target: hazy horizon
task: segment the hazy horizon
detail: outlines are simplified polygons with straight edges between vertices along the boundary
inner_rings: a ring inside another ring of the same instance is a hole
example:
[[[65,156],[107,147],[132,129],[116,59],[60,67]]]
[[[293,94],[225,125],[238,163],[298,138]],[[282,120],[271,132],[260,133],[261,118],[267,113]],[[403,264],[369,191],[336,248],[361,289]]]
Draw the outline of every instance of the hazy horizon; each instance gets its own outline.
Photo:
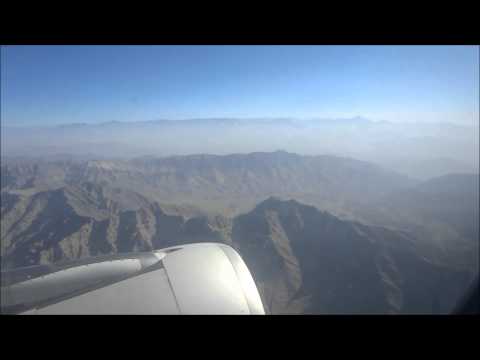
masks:
[[[362,119],[374,123],[386,123],[398,125],[403,124],[417,124],[418,122],[414,120],[396,121],[390,121],[382,119],[369,118],[361,115],[341,117],[306,117],[284,116],[261,116],[237,117],[233,116],[229,117],[215,116],[176,118],[162,118],[148,119],[126,120],[115,120],[96,122],[68,122],[33,124],[4,124],[0,122],[0,126],[4,128],[35,128],[72,126],[91,125],[125,124],[146,123],[152,123],[166,121],[179,121],[177,122],[188,121],[215,120],[229,120],[233,121],[254,120],[262,121],[275,120],[288,120],[311,121],[336,121]],[[471,124],[450,122],[446,121],[436,121],[423,121],[420,125],[444,125],[467,128],[480,126],[480,121]]]

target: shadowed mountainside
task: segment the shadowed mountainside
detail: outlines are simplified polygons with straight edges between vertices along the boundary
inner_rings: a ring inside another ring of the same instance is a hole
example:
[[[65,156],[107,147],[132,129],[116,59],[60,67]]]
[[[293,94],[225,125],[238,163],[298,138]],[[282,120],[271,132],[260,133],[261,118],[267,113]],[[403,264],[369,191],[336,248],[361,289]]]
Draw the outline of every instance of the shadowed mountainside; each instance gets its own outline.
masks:
[[[252,212],[234,218],[232,238],[255,275],[262,290],[263,300],[272,313],[417,313],[446,312],[450,310],[472,277],[468,272],[454,270],[444,265],[434,264],[420,255],[416,248],[416,239],[407,233],[341,220],[330,214],[292,200],[286,201],[270,198],[257,206]]]
[[[2,266],[23,266],[45,262],[52,262],[101,254],[132,251],[145,251],[181,243],[205,241],[224,241],[222,234],[209,227],[217,221],[222,221],[220,216],[209,219],[195,209],[169,205],[162,205],[150,201],[138,194],[122,191],[123,200],[119,202],[120,195],[114,191],[110,192],[99,186],[87,182],[79,186],[68,186],[48,191],[39,192],[29,195],[6,193],[2,194],[2,225],[1,229],[2,245]]]
[[[12,267],[74,259],[95,255],[149,250],[181,244],[207,241],[222,242],[234,246],[240,253],[253,273],[268,311],[272,313],[424,313],[449,311],[473,274],[467,270],[456,270],[446,264],[435,264],[423,257],[416,247],[417,239],[408,233],[342,220],[328,213],[292,200],[286,201],[271,197],[259,204],[250,212],[230,219],[220,216],[207,216],[174,206],[164,206],[136,194],[129,193],[130,199],[136,199],[136,206],[128,206],[114,198],[115,192],[90,183],[85,183],[80,186],[69,186],[28,195],[4,193],[2,197],[2,266]]]

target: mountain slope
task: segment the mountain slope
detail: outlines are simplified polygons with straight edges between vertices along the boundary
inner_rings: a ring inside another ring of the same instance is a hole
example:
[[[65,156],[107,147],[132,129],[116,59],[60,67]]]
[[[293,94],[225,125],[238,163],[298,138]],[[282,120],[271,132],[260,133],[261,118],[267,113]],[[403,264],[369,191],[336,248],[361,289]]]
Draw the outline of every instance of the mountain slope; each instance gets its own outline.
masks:
[[[253,211],[234,219],[232,240],[246,260],[260,286],[264,302],[272,313],[425,313],[449,311],[470,279],[469,273],[453,270],[445,266],[435,265],[419,255],[415,246],[415,240],[411,235],[378,227],[372,227],[353,222],[343,221],[330,214],[292,200],[287,201],[271,198],[256,207]]]
[[[311,201],[314,205],[334,211],[341,208],[345,202],[357,201],[362,203],[378,197],[393,190],[414,184],[409,178],[390,172],[372,164],[352,159],[332,156],[303,156],[282,151],[268,153],[233,154],[224,156],[210,155],[200,155],[178,156],[163,158],[141,158],[128,161],[113,160],[83,161],[71,161],[23,164],[8,163],[2,167],[2,189],[9,190],[31,188],[48,189],[88,182],[136,192],[160,202],[189,203],[211,211],[234,214],[248,210],[261,200],[273,195],[288,196]]]
[[[424,255],[436,261],[449,262],[459,268],[469,268],[478,273],[479,259],[479,174],[451,174],[431,179],[409,188],[394,191],[382,197],[368,206],[359,207],[356,214],[361,221],[369,224],[387,226],[392,228],[406,230],[414,234],[422,243]]]
[[[210,219],[189,208],[184,209],[178,206],[162,205],[148,200],[137,194],[119,190],[122,196],[115,192],[111,193],[101,186],[85,183],[80,186],[69,186],[47,191],[42,191],[26,195],[22,194],[2,193],[2,221],[1,232],[2,266],[9,267],[23,266],[45,262],[52,262],[101,254],[135,251],[145,251],[180,243],[207,241],[224,241],[224,235],[214,227],[222,222],[222,217],[217,217]]]

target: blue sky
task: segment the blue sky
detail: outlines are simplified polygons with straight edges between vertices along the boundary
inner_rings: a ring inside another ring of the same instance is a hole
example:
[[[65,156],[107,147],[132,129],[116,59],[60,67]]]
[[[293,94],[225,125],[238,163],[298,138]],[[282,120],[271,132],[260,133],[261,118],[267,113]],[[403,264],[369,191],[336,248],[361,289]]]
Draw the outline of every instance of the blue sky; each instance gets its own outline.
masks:
[[[397,121],[437,121],[467,124],[478,123],[479,73],[479,48],[474,46],[15,46],[1,48],[1,125],[44,125],[81,122],[90,123],[113,121],[141,121],[165,118],[172,119],[207,117],[347,117],[359,115],[378,120]]]

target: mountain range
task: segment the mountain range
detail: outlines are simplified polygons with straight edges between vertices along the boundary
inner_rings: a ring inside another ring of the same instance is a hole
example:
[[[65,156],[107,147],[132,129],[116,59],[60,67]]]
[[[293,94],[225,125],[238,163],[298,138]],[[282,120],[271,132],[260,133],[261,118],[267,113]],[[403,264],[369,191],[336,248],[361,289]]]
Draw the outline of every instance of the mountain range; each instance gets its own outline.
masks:
[[[25,126],[21,127],[1,126],[1,153],[11,156],[22,156],[57,157],[63,153],[78,158],[85,157],[94,159],[133,158],[148,154],[159,157],[208,153],[222,155],[251,152],[270,152],[282,149],[305,155],[327,154],[373,162],[390,169],[421,180],[454,172],[478,172],[478,145],[478,124],[458,125],[445,123],[399,122],[374,121],[364,117],[359,116],[351,118],[317,119],[279,118],[217,118],[120,122],[114,121],[97,124],[66,124],[55,126]]]
[[[404,188],[416,183],[415,180],[373,164],[349,158],[325,155],[321,156],[304,156],[283,151],[259,152],[246,154],[212,155],[207,154],[165,157],[142,157],[129,160],[53,161],[5,161],[1,173],[2,189],[49,189],[67,185],[75,185],[85,182],[90,182],[110,187],[130,190],[161,202],[187,203],[197,205],[206,210],[221,212],[225,214],[237,214],[252,207],[259,201],[273,195],[288,196],[310,201],[315,205],[328,208],[332,211],[346,202],[365,202],[396,189]]]
[[[479,228],[478,223],[478,174],[452,174],[421,182],[366,162],[336,156],[306,156],[278,151],[269,153],[159,157],[145,157],[127,160],[74,160],[42,161],[25,159],[5,161],[1,168],[1,243],[2,267],[26,266],[104,254],[141,251],[194,242],[224,242],[237,249],[253,273],[268,312],[276,314],[293,313],[445,313],[450,311],[461,294],[478,271]]]

